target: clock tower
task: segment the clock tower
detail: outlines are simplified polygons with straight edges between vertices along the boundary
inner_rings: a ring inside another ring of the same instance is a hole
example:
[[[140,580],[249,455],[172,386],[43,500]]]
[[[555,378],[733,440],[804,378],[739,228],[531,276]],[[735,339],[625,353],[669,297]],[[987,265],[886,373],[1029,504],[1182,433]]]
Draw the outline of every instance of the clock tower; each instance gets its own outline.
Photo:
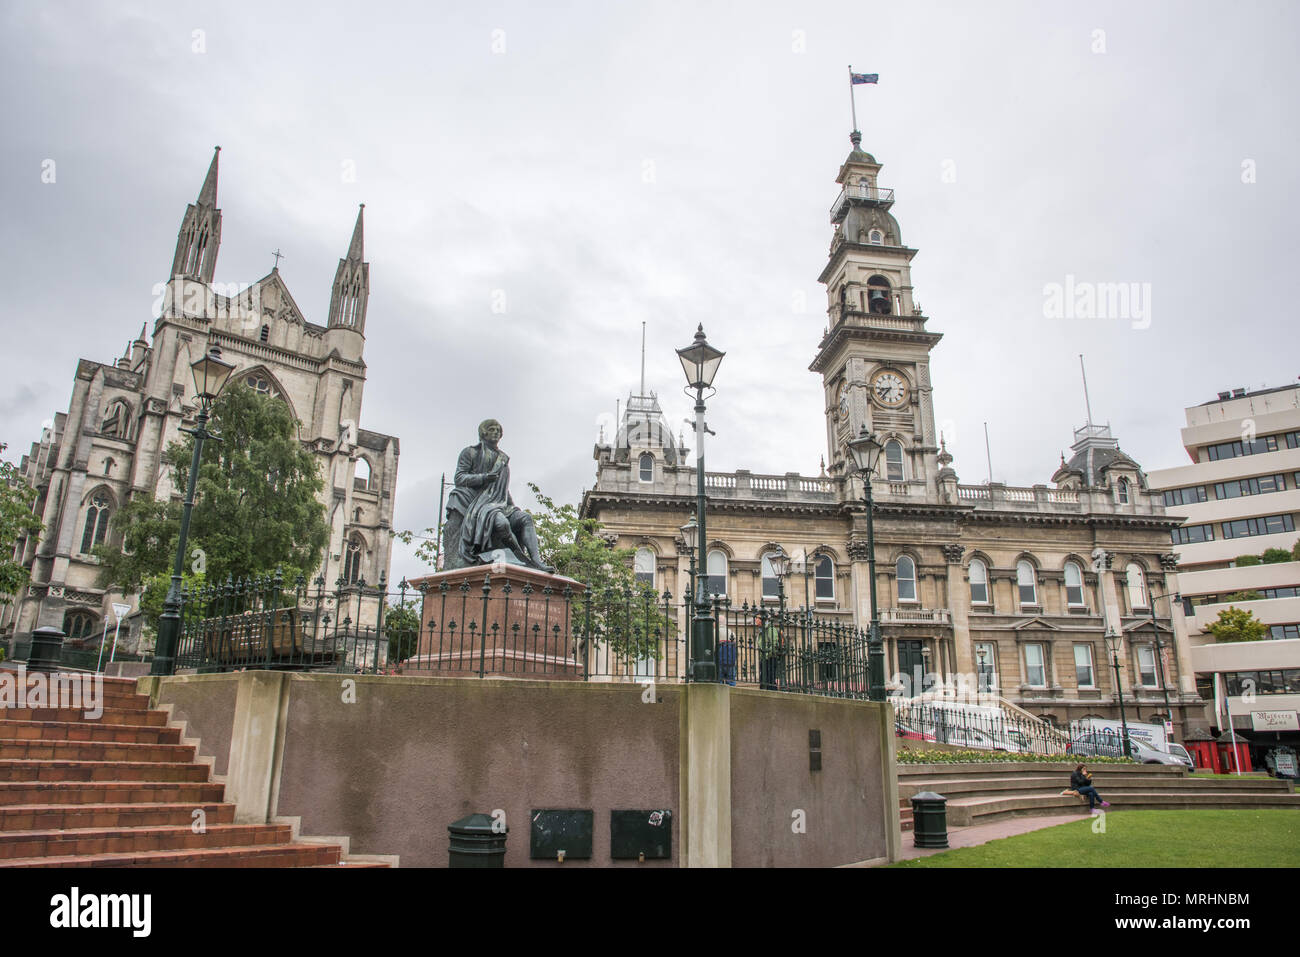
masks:
[[[879,162],[861,148],[861,135],[855,131],[851,136],[853,148],[836,176],[841,190],[830,211],[833,234],[828,262],[818,279],[827,287],[829,324],[810,369],[823,375],[830,472],[843,475],[849,461],[845,443],[864,425],[884,443],[879,478],[912,486],[911,494],[928,497],[936,495],[938,441],[934,420],[928,353],[943,335],[925,330],[926,319],[914,299],[909,265],[916,251],[904,245],[898,223],[891,212],[895,192],[878,184]]]

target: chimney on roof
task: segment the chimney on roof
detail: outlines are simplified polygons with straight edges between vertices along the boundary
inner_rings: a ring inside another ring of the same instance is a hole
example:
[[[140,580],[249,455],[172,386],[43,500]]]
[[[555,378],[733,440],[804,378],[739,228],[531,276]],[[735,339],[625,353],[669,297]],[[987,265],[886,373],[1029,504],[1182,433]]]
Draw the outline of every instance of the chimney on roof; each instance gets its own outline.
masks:
[[[1240,397],[1244,397],[1246,394],[1246,388],[1239,388],[1232,391],[1232,398]]]
[[[1222,401],[1230,399],[1232,393],[1225,391],[1218,393],[1218,399]]]

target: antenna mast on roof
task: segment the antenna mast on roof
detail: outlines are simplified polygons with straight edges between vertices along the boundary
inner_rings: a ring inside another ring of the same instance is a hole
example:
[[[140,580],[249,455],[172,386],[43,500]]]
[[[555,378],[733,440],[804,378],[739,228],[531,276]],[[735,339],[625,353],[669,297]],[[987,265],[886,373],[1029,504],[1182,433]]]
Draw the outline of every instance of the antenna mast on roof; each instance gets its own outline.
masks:
[[[640,395],[645,396],[645,339],[646,323],[644,320],[642,324],[641,363],[641,382]]]
[[[986,441],[986,458],[988,466],[988,484],[992,485],[991,455],[988,431],[986,420],[984,423],[984,429]]]
[[[1086,370],[1084,366],[1083,354],[1079,354],[1085,400],[1085,404],[1087,412],[1087,426],[1092,427],[1092,418],[1086,378]]]

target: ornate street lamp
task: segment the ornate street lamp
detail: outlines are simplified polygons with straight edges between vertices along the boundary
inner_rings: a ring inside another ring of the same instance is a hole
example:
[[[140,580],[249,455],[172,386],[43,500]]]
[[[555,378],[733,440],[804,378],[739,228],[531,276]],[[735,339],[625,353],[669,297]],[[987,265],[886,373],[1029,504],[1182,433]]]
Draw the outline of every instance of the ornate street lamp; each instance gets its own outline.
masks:
[[[181,520],[177,550],[171,582],[157,629],[156,649],[151,671],[152,675],[169,675],[174,672],[181,625],[181,597],[183,566],[199,468],[204,441],[209,438],[220,439],[206,428],[212,406],[234,370],[234,365],[221,359],[219,348],[212,346],[209,352],[190,365],[199,406],[194,429],[179,429],[194,436],[194,447]]]
[[[862,475],[867,516],[869,576],[871,618],[868,644],[869,656],[869,699],[875,701],[885,701],[885,674],[884,651],[880,633],[875,564],[874,531],[874,506],[872,494],[872,479],[883,447],[874,434],[869,432],[864,424],[856,437],[848,440],[847,445],[857,470]]]
[[[1104,636],[1105,643],[1111,654],[1117,698],[1120,712],[1124,755],[1131,757],[1131,748],[1125,713],[1124,703],[1120,678],[1119,661],[1118,656],[1123,637],[1110,626]]]
[[[1163,641],[1158,629],[1155,611],[1155,602],[1157,598],[1163,600],[1172,598],[1175,602],[1181,600],[1180,594],[1156,594],[1154,586],[1148,583],[1148,600],[1150,617],[1154,638],[1154,649],[1161,688],[1164,700],[1166,719],[1172,728],[1173,717],[1166,678],[1163,663]],[[1170,613],[1170,619],[1172,624],[1173,610],[1171,602]]]
[[[702,550],[707,542],[705,506],[705,459],[704,452],[705,418],[705,390],[712,392],[712,383],[725,353],[710,346],[700,323],[691,346],[676,350],[687,380],[687,393],[694,389],[697,489],[697,532],[699,546]],[[692,631],[693,652],[691,680],[712,682],[717,680],[717,668],[714,652],[713,618],[703,581],[704,575],[695,575],[695,612]]]
[[[696,552],[698,537],[698,526],[693,515],[686,523],[678,527],[688,551],[689,561],[689,568],[688,575],[689,587],[684,593],[693,607],[695,588],[695,582],[697,574]],[[703,572],[707,577],[707,562]]]

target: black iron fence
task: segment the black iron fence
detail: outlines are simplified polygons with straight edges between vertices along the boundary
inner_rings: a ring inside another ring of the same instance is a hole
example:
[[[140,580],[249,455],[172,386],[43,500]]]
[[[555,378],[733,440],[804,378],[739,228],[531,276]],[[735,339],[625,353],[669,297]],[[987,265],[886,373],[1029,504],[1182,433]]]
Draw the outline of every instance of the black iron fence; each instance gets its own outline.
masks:
[[[1116,734],[1078,723],[1057,727],[1036,718],[1022,716],[993,704],[980,704],[977,700],[968,702],[918,701],[901,700],[894,703],[895,733],[900,740],[913,741],[922,746],[929,741],[975,750],[1044,756],[1067,754],[1081,756],[1124,757],[1122,743]]]
[[[692,672],[688,637],[695,606],[650,591],[600,591],[518,585],[485,569],[483,576],[414,587],[403,580],[395,590],[339,582],[329,591],[323,581],[287,583],[278,576],[235,580],[182,593],[182,628],[176,667],[206,671],[271,668],[351,673],[504,676],[595,681],[686,681]],[[718,681],[781,691],[867,699],[867,634],[842,621],[768,607],[732,606],[724,599],[711,602]]]

